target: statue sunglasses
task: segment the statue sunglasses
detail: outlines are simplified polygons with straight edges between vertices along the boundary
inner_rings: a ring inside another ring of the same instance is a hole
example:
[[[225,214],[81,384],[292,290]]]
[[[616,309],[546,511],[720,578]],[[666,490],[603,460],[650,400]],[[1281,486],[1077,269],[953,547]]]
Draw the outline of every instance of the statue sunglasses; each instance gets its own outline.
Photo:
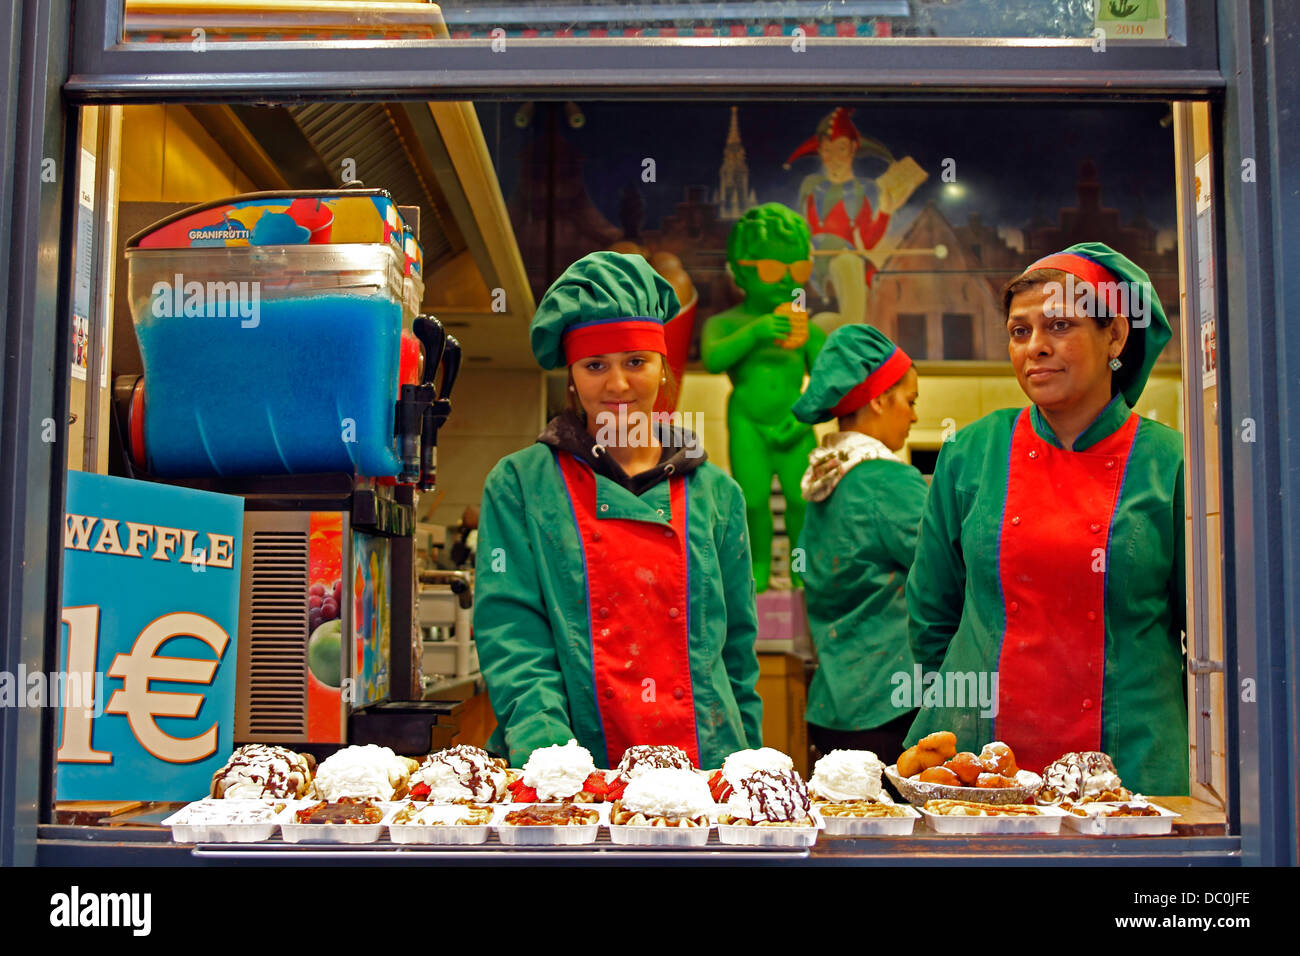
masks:
[[[737,260],[737,265],[756,267],[758,276],[763,283],[774,284],[781,281],[787,272],[795,283],[802,284],[810,278],[813,270],[813,263],[811,259],[807,259],[789,263],[773,259],[762,259],[758,260]]]

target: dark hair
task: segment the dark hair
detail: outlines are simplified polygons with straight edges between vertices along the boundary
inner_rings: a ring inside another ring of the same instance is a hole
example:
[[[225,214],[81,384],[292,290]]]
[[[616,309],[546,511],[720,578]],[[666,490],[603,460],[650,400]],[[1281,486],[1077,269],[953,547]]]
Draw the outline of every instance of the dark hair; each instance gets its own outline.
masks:
[[[1066,283],[1068,274],[1061,270],[1049,269],[1037,269],[1022,274],[1009,281],[1002,290],[1002,302],[1004,319],[1009,319],[1010,305],[1015,295],[1049,282]],[[1137,363],[1145,348],[1142,337],[1132,334],[1132,326],[1130,322],[1130,331],[1119,357],[1123,367],[1127,367]],[[1107,329],[1112,323],[1114,318],[1107,310],[1099,295],[1095,303],[1096,313],[1092,317],[1099,329]],[[1118,374],[1113,374],[1111,382],[1112,396],[1120,390]]]
[[[679,387],[675,375],[667,358],[663,353],[654,353],[660,356],[663,374],[666,380],[660,387],[658,394],[660,398],[666,398],[670,405],[675,405],[679,395]],[[574,382],[570,365],[568,372],[568,379],[566,387],[566,407],[585,419],[585,412],[578,398],[576,391],[572,390]]]
[[[1051,269],[1037,269],[1020,275],[1009,281],[1002,290],[1002,307],[1004,319],[1008,319],[1012,300],[1016,294],[1029,291],[1038,286],[1051,282],[1065,284],[1069,274],[1061,270]],[[1092,317],[1100,329],[1108,328],[1114,317],[1107,312],[1099,296],[1096,305],[1096,313]]]

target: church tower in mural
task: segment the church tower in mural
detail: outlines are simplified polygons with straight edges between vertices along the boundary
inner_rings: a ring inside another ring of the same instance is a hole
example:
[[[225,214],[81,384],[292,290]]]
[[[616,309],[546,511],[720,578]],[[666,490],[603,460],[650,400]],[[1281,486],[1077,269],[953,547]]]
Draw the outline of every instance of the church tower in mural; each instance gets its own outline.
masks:
[[[724,220],[737,220],[750,208],[757,204],[755,192],[750,188],[748,167],[738,125],[738,107],[732,105],[729,129],[720,170],[719,188],[715,201],[719,208],[719,217]]]

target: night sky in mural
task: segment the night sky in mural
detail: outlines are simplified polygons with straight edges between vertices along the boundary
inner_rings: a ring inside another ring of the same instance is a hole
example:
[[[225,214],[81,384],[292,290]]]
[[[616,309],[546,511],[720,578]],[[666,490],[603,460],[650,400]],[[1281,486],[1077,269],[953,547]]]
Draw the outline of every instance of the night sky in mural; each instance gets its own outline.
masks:
[[[828,216],[830,201],[812,214],[799,204],[800,183],[825,169],[814,150],[782,168],[835,106],[853,107],[852,120],[863,138],[852,170],[873,205],[886,163],[866,142],[874,139],[895,160],[910,159],[928,176],[888,221],[859,222],[867,290],[842,296],[830,287],[822,258],[809,288],[811,310],[835,312],[830,322],[867,321],[910,345],[909,354],[937,359],[993,359],[1006,355],[1000,303],[1002,286],[1036,258],[1080,241],[1102,241],[1131,257],[1148,271],[1174,326],[1179,298],[1172,124],[1169,107],[1160,103],[1105,106],[856,104],[851,101],[721,103],[509,103],[481,105],[478,110],[534,293],[539,296],[570,262],[629,238],[640,252],[674,256],[694,281],[701,321],[735,304],[740,297],[726,266],[726,238],[736,218],[757,203],[780,202],[813,216]],[[727,147],[734,104],[739,146]],[[642,178],[652,159],[653,182]],[[1162,360],[1177,361],[1172,345]]]
[[[896,107],[857,104],[853,120],[863,135],[881,140],[896,157],[911,155],[930,176],[891,225],[891,233],[903,228],[927,201],[934,200],[951,223],[962,223],[975,211],[988,223],[1017,230],[1036,213],[1054,220],[1059,207],[1073,205],[1080,161],[1090,158],[1096,163],[1104,205],[1120,207],[1126,219],[1140,210],[1158,231],[1175,229],[1172,125],[1167,104],[1098,108],[1022,106]],[[621,192],[632,184],[645,202],[645,225],[651,229],[681,201],[688,184],[716,189],[732,104],[581,103],[585,124],[577,130],[560,123],[561,135],[585,157],[584,178],[590,198],[612,223],[619,224]],[[741,103],[737,117],[757,202],[780,201],[793,206],[801,178],[819,169],[816,156],[798,159],[788,171],[781,168],[789,154],[814,131],[818,120],[837,105],[855,106],[851,101],[823,103]],[[484,129],[507,199],[518,185],[520,149],[538,134],[540,108],[530,128],[517,129],[514,119],[518,104],[479,104]],[[954,158],[960,191],[944,189],[940,177],[944,158]],[[859,174],[878,175],[885,167],[879,160],[858,160]],[[643,159],[655,159],[657,183],[641,182]]]

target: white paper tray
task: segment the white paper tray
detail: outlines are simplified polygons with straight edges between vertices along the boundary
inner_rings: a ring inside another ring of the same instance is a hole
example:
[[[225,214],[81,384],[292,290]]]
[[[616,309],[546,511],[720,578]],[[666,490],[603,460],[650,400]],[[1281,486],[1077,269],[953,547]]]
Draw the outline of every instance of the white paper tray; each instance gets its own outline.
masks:
[[[385,825],[394,844],[416,845],[474,845],[486,843],[493,818],[487,823],[479,825],[457,824],[431,825],[393,823],[392,819],[408,802],[404,801],[395,804],[392,812],[387,815]],[[412,801],[417,806],[423,806],[419,801]]]
[[[295,822],[295,811],[323,802],[319,800],[296,801],[281,814],[279,821],[281,833],[285,843],[300,843],[364,844],[377,842],[381,837],[386,826],[386,821],[400,804],[374,801],[384,812],[383,820],[374,824],[305,824]]]
[[[815,807],[810,810],[810,815],[815,822],[815,826],[785,827],[768,827],[717,823],[716,827],[720,843],[726,844],[783,848],[812,847],[816,842],[818,834],[825,826],[825,822]]]
[[[1106,802],[1080,805],[1090,815],[1084,819],[1064,810],[1064,826],[1084,834],[1101,836],[1166,835],[1172,832],[1173,820],[1182,815],[1155,804],[1148,804],[1160,812],[1159,817],[1109,817],[1100,811],[1108,806]],[[1134,805],[1142,801],[1124,801]]]
[[[191,808],[198,806],[240,809],[257,806],[262,807],[284,803],[287,807],[297,802],[289,800],[224,800],[207,798],[190,803],[162,821],[162,825],[171,828],[173,841],[180,843],[260,842],[271,838],[279,824],[279,815],[273,815],[269,820],[257,823],[225,824],[210,823],[190,824],[183,822],[193,812]]]
[[[616,845],[637,846],[701,847],[708,845],[711,826],[689,827],[618,826],[610,824],[608,828],[611,842]]]
[[[510,803],[496,805],[496,814],[491,825],[502,844],[510,846],[568,846],[590,844],[596,841],[599,829],[608,819],[608,804],[582,804],[582,808],[597,811],[598,821],[584,825],[530,826],[515,826],[504,823],[506,814],[532,806],[558,806],[553,804]]]
[[[912,834],[916,822],[922,816],[914,807],[901,805],[906,815],[901,817],[861,818],[836,817],[823,814],[826,836],[903,836]]]
[[[1065,812],[1053,806],[1041,806],[1039,816],[949,816],[930,813],[923,808],[918,809],[926,823],[937,833],[973,835],[1002,834],[1016,835],[1037,834],[1054,834],[1059,832]]]

